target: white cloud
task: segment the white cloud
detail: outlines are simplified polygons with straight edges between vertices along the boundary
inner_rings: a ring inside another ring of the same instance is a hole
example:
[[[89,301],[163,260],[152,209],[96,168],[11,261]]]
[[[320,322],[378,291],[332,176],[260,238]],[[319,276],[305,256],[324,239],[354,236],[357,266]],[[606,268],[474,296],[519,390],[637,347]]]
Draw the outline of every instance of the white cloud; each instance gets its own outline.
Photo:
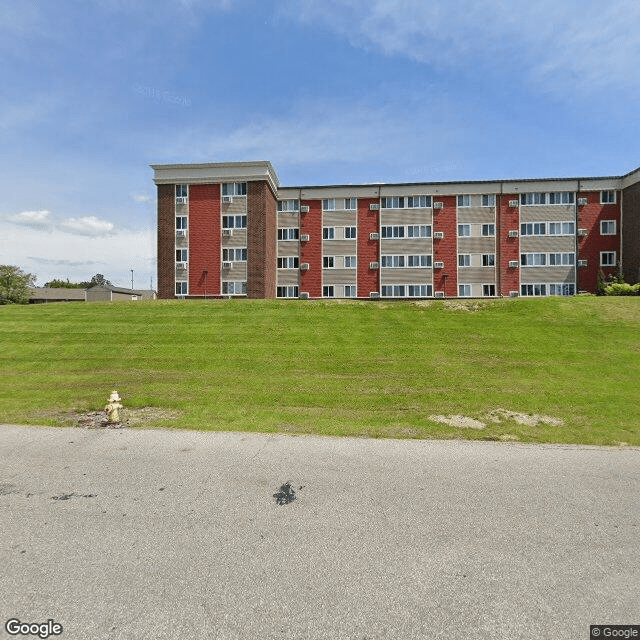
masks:
[[[135,202],[140,203],[148,203],[152,202],[152,197],[147,194],[132,194],[131,197]]]
[[[451,0],[447,3],[421,0],[285,0],[282,5],[287,15],[293,19],[316,25],[322,23],[346,38],[355,46],[378,49],[388,54],[397,54],[441,67],[454,66],[475,68],[477,64],[486,73],[505,68],[515,69],[526,80],[534,81],[545,89],[574,98],[573,91],[594,92],[615,88],[637,90],[640,86],[640,75],[637,70],[640,59],[640,5],[634,0],[613,0],[607,3],[593,0],[513,0],[507,3],[502,0]]]
[[[48,226],[50,222],[50,212],[46,210],[41,210],[39,211],[24,211],[14,215],[6,216],[6,219],[17,224],[29,226]]]
[[[80,218],[68,218],[60,223],[64,230],[77,234],[84,235],[96,236],[108,234],[113,231],[114,227],[113,223],[99,219],[95,216],[85,216]]]

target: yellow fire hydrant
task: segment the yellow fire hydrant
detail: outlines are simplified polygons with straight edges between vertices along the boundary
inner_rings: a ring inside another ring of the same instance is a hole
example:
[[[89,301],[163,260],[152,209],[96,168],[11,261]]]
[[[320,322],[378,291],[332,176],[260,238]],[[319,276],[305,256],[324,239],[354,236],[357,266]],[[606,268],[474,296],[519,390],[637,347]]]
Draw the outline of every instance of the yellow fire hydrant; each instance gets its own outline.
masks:
[[[124,407],[119,402],[121,399],[118,394],[117,390],[113,390],[109,399],[109,403],[106,405],[105,410],[107,412],[108,422],[115,423],[120,421],[119,410]]]

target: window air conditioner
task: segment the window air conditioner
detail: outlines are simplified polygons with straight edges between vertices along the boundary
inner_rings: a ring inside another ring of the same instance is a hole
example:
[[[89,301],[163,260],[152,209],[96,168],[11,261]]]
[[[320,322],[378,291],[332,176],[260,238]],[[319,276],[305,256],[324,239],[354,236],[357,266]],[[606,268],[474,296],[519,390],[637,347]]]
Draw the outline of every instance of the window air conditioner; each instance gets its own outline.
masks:
[[[517,238],[519,234],[518,230],[510,230],[508,233],[508,237],[513,238]]]
[[[445,292],[443,291],[437,291],[434,293],[434,297],[437,298],[444,298],[445,296]]]
[[[587,229],[581,228],[579,228],[578,231],[578,236],[585,236],[588,234]]]
[[[435,261],[437,262],[433,262],[433,268],[437,269],[441,269],[444,268],[444,262],[442,261]]]
[[[186,269],[187,267],[187,262],[177,262],[175,266],[179,269]]]
[[[437,201],[433,202],[433,208],[436,209],[442,209],[443,207],[444,206],[442,201]]]
[[[310,267],[309,263],[301,263],[300,266],[300,270],[309,270],[309,266]]]
[[[509,261],[509,267],[512,268],[518,268],[519,264],[520,263],[516,260],[511,260],[513,261]]]
[[[509,296],[513,298],[518,297],[519,297],[519,292],[517,291],[510,291],[509,294]]]
[[[444,232],[440,231],[436,231],[438,232],[434,232],[433,235],[434,239],[443,239],[444,237]]]
[[[300,292],[299,297],[301,299],[309,300],[309,293],[307,292]]]
[[[185,237],[186,235],[186,230],[180,229],[176,231],[177,237]]]
[[[518,200],[509,200],[509,207],[514,208],[518,207]]]
[[[232,203],[233,201],[233,200],[232,196],[222,196],[222,202],[225,203]]]
[[[224,270],[228,270],[232,268],[233,264],[233,263],[229,261],[226,261],[222,263],[222,267]]]
[[[307,234],[303,234],[300,236],[300,240],[303,242],[308,242],[310,238],[311,237]]]
[[[587,260],[578,260],[577,263],[578,267],[587,267]]]
[[[233,230],[231,229],[223,229],[222,231],[222,235],[225,236],[229,237],[233,235]]]
[[[309,211],[309,206],[307,205],[302,205],[300,208],[300,212],[303,213],[308,213]]]
[[[369,236],[370,240],[379,240],[380,238],[380,234],[375,232],[370,234]]]
[[[187,197],[181,196],[180,197],[176,197],[176,204],[186,204],[187,202]]]
[[[371,262],[369,263],[369,267],[371,270],[375,270],[379,269],[379,262]]]
[[[588,198],[582,197],[584,198],[578,198],[578,205],[580,206],[584,206],[588,204]]]
[[[378,292],[370,292],[370,294],[369,294],[371,299],[379,299],[380,297],[380,293]]]
[[[375,203],[371,203],[369,207],[371,211],[375,211],[379,210],[379,204]]]

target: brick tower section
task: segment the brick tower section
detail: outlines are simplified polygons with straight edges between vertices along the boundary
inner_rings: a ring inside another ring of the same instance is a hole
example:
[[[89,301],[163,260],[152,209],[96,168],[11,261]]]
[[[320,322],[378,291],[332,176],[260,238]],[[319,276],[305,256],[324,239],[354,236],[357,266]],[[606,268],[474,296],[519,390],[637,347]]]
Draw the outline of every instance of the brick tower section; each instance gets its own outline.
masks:
[[[443,202],[443,209],[433,209],[433,232],[444,232],[444,239],[433,238],[433,262],[444,262],[444,269],[434,269],[434,291],[444,291],[446,297],[454,297],[458,296],[457,283],[457,229],[456,196],[434,196],[434,201]]]
[[[605,277],[609,275],[616,275],[619,267],[600,267],[600,251],[616,251],[616,256],[618,263],[620,259],[620,191],[616,192],[616,204],[600,204],[600,191],[580,192],[579,197],[588,199],[588,205],[579,206],[578,213],[578,228],[587,230],[587,236],[578,237],[578,253],[577,260],[587,260],[587,267],[578,268],[578,289],[594,293],[596,289],[598,272],[601,268]],[[600,224],[601,220],[616,220],[616,235],[600,235]]]
[[[276,198],[266,181],[250,181],[247,186],[247,297],[252,298],[275,298],[276,294],[277,242]]]
[[[623,254],[623,266],[625,281],[632,284],[640,282],[640,183],[637,183],[623,190],[623,203],[622,201],[623,213],[622,228],[624,233],[622,250]],[[622,230],[619,228],[619,235]]]
[[[498,285],[496,289],[498,296],[509,296],[511,291],[519,291],[519,267],[510,267],[508,262],[515,261],[520,265],[519,252],[519,206],[509,207],[510,200],[519,202],[519,196],[515,194],[503,194],[498,196],[496,217],[497,225],[496,231],[497,235]],[[509,237],[509,231],[518,231],[518,237]]]
[[[157,271],[158,297],[162,299],[175,298],[175,184],[158,184],[157,189]]]
[[[198,184],[190,186],[189,192],[189,296],[220,296],[221,252],[220,248],[221,228],[220,184]]]
[[[300,292],[307,292],[310,298],[318,298],[322,296],[322,236],[323,232],[321,200],[304,200],[299,204],[309,207],[309,212],[300,215],[300,266],[304,263],[309,264],[309,270],[300,270]],[[308,241],[302,241],[302,236],[306,234],[310,237]]]
[[[380,291],[379,277],[380,271],[370,269],[370,262],[379,262],[379,240],[370,240],[370,233],[379,233],[379,211],[370,209],[371,204],[379,205],[379,199],[358,199],[357,266],[357,296],[362,298],[369,297],[370,293]]]

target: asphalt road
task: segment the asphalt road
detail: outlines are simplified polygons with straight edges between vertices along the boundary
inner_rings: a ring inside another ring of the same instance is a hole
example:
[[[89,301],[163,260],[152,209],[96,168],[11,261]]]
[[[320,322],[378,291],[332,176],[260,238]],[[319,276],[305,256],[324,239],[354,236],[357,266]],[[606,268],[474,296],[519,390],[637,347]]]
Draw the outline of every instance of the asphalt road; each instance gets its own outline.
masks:
[[[55,429],[0,425],[0,637],[11,637],[4,628],[7,619],[41,623],[50,619],[63,626],[61,639],[387,639],[438,638],[587,640],[591,623],[640,624],[640,450],[482,442],[345,439],[298,436],[168,431]]]

